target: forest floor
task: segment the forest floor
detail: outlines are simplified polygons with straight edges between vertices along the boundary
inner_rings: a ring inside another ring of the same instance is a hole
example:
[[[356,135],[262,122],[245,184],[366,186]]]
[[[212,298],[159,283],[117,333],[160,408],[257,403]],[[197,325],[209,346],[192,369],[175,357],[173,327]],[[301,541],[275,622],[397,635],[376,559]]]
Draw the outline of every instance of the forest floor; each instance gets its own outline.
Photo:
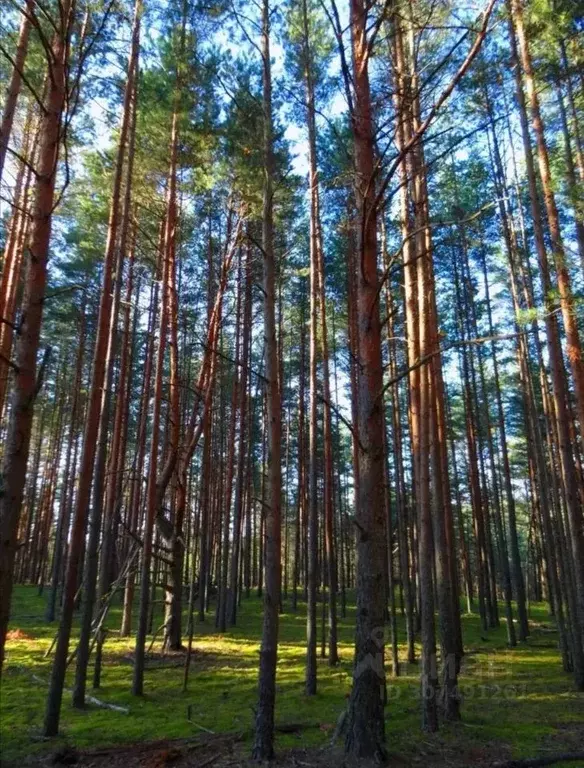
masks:
[[[188,691],[182,692],[184,653],[161,655],[161,639],[156,640],[147,663],[143,698],[130,695],[134,638],[119,638],[121,606],[114,605],[107,620],[108,632],[100,690],[88,692],[103,702],[128,709],[127,713],[91,705],[83,712],[72,708],[68,691],[64,697],[59,739],[43,740],[41,732],[51,659],[45,657],[58,625],[44,623],[45,598],[34,587],[17,587],[13,599],[13,611],[0,697],[0,754],[5,766],[34,766],[66,764],[104,768],[159,768],[166,765],[231,768],[249,763],[255,702],[262,601],[255,596],[242,600],[237,627],[222,636],[215,631],[214,612],[196,626]],[[404,643],[400,644],[400,677],[389,677],[386,735],[391,765],[431,768],[494,766],[498,761],[576,751],[584,748],[584,695],[574,691],[571,678],[563,672],[554,627],[543,604],[530,606],[532,632],[527,643],[509,650],[504,626],[482,635],[477,615],[463,616],[465,651],[460,684],[463,699],[461,723],[443,726],[437,734],[428,735],[420,731],[419,670],[415,665],[406,666]],[[278,764],[284,768],[338,768],[343,765],[342,748],[329,745],[351,684],[354,607],[350,606],[339,627],[340,666],[330,669],[325,658],[319,661],[319,690],[314,698],[304,694],[305,632],[305,604],[299,603],[296,614],[285,600],[281,622],[276,711]],[[400,640],[406,639],[402,620],[398,624]],[[584,767],[583,760],[562,765]],[[160,615],[155,615],[153,627],[160,626]],[[72,685],[70,668],[66,686]]]

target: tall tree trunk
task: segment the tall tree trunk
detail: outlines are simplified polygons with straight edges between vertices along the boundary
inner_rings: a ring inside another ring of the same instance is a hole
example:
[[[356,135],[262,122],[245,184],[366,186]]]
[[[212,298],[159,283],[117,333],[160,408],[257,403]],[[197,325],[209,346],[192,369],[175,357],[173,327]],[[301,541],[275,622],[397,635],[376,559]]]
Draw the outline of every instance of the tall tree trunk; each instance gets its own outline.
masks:
[[[166,288],[168,281],[169,260],[164,253],[162,243],[159,252],[158,273],[161,277],[161,301],[157,340],[156,360],[153,391],[153,406],[151,420],[150,451],[148,467],[148,476],[145,501],[145,517],[143,537],[138,624],[136,636],[132,691],[133,695],[142,696],[145,660],[145,644],[148,627],[148,611],[150,602],[152,553],[155,522],[157,510],[157,491],[162,399],[163,375],[168,322],[168,292]]]
[[[426,164],[422,142],[418,142],[413,149],[411,160],[412,172],[412,196],[416,233],[418,284],[418,302],[420,309],[419,331],[420,337],[419,353],[422,359],[427,355],[431,356],[428,372],[428,417],[420,405],[421,419],[428,418],[431,491],[431,516],[436,591],[439,614],[439,624],[442,660],[442,693],[441,702],[445,718],[450,721],[459,719],[459,697],[457,687],[457,677],[463,649],[454,543],[454,533],[448,465],[445,398],[436,296]],[[421,112],[418,74],[416,70],[415,43],[412,37],[413,30],[410,24],[410,63],[412,95],[412,121],[414,130],[419,133],[421,126]],[[431,700],[425,705],[426,727],[432,730],[435,716]],[[432,649],[433,621],[428,618],[428,647]],[[431,661],[428,667],[428,682],[434,673]],[[425,653],[423,653],[423,678],[425,675]],[[423,565],[421,561],[420,576],[422,580]],[[431,559],[431,548],[426,559]],[[424,452],[420,446],[422,461]]]
[[[527,638],[528,626],[525,591],[518,540],[516,517],[516,507],[512,484],[504,414],[501,395],[495,341],[491,345],[494,370],[499,433],[503,462],[503,473],[509,526],[513,589],[517,603],[519,623],[519,640],[523,641]],[[486,93],[493,147],[495,179],[498,190],[499,208],[508,256],[512,265],[517,255],[518,248],[506,200],[505,180],[503,166],[489,98]],[[487,306],[488,311],[490,335],[493,335],[490,302]]]
[[[463,347],[460,354],[465,418],[465,425],[468,459],[468,474],[473,521],[478,582],[479,614],[483,631],[487,632],[488,626],[486,607],[487,594],[486,555],[483,510],[483,503],[480,485],[477,455],[477,442],[476,427],[474,418],[467,350]],[[460,316],[463,311],[463,307],[458,274],[457,261],[454,257],[454,270],[457,312],[457,319],[463,341],[466,341],[463,321]]]
[[[184,558],[183,528],[186,504],[177,504],[174,484],[171,503],[170,521],[166,517],[163,510],[163,501],[167,487],[173,483],[178,464],[181,428],[179,368],[178,363],[178,305],[176,285],[176,248],[178,221],[177,200],[178,110],[178,97],[177,93],[171,132],[170,161],[166,232],[165,237],[165,254],[168,261],[167,282],[164,287],[167,294],[168,312],[169,382],[168,433],[168,450],[166,460],[157,483],[156,497],[158,529],[170,550],[170,564],[167,577],[169,585],[166,597],[165,630],[164,647],[174,650],[181,649],[182,623],[182,573]],[[182,40],[184,48],[184,40],[186,19],[183,18]]]
[[[314,89],[312,52],[307,5],[305,0],[303,5],[306,105],[309,146],[309,185],[311,196],[310,218],[311,236],[311,297],[313,292],[312,282],[314,269],[315,313],[319,313],[322,363],[323,420],[324,482],[324,536],[326,556],[329,594],[329,665],[334,667],[338,663],[336,593],[337,589],[336,562],[333,531],[334,506],[331,401],[329,360],[324,267],[324,254],[320,210],[316,133],[316,110]],[[311,686],[307,669],[307,689]],[[314,689],[316,686],[316,670],[314,670]],[[311,330],[312,328],[312,307],[311,309]]]
[[[393,527],[390,480],[390,475],[388,462],[389,456],[387,435],[384,434],[385,457],[384,464],[384,491],[387,559],[387,577],[386,584],[390,630],[392,677],[399,677],[399,663],[396,606],[393,551]]]
[[[548,215],[551,230],[554,226],[554,202],[550,187],[545,191],[546,179],[547,153],[527,43],[522,21],[521,7],[516,0],[509,0],[512,13],[509,34],[516,74],[516,92],[519,109],[537,256],[546,310],[545,322],[549,356],[562,479],[571,535],[570,540],[574,579],[577,587],[571,598],[572,628],[575,639],[573,651],[574,657],[574,677],[577,688],[584,691],[584,653],[583,638],[584,616],[584,545],[582,529],[582,512],[580,506],[580,490],[569,431],[568,394],[557,321],[554,311],[551,280],[544,237],[542,212],[540,206],[528,125],[527,110],[519,65],[514,25],[517,25],[521,46],[522,65],[529,90],[534,127],[538,143],[540,171]],[[579,371],[582,365],[579,342],[566,282],[567,274],[559,230],[556,226],[551,234],[558,272],[558,282],[563,277],[564,289],[560,288],[560,299],[566,330],[579,410],[584,403],[580,398],[579,387]]]
[[[26,59],[31,26],[30,15],[32,11],[32,0],[26,0],[26,10],[22,12],[22,17],[12,71],[6,95],[0,128],[0,179],[2,178],[5,161],[11,135],[14,117],[22,81],[22,75]]]
[[[122,174],[130,114],[130,98],[133,78],[129,76],[124,95],[123,113],[120,134],[106,245],[99,310],[97,336],[94,351],[93,368],[85,426],[78,487],[61,619],[46,708],[44,730],[46,736],[57,735],[76,591],[78,583],[79,567],[91,490],[98,434],[101,418],[103,388],[106,374],[107,350],[109,340],[113,298],[113,274],[119,221]],[[131,54],[129,70],[136,66],[135,58]]]
[[[140,514],[142,498],[142,482],[146,451],[146,432],[148,417],[148,408],[150,400],[153,364],[155,352],[155,331],[157,324],[157,316],[159,285],[159,281],[155,281],[151,291],[144,373],[136,438],[137,443],[133,469],[134,474],[130,491],[130,496],[128,501],[130,533],[136,535],[140,527]],[[131,629],[132,610],[135,588],[135,575],[131,570],[126,580],[122,618],[120,633],[123,637],[129,636]]]
[[[3,320],[0,324],[0,421],[3,414],[11,374],[9,362],[11,358],[17,306],[17,297],[25,254],[25,246],[30,228],[29,203],[29,194],[32,172],[30,167],[26,168],[23,162],[17,177],[14,196],[15,206],[5,247],[0,288],[0,316]],[[25,157],[29,155],[29,162],[33,163],[33,157],[25,151]]]
[[[414,599],[410,574],[410,561],[407,537],[407,496],[404,475],[403,457],[402,412],[398,386],[397,382],[391,389],[392,435],[395,477],[397,517],[397,534],[399,554],[400,575],[403,603],[405,610],[407,653],[408,664],[415,664]],[[394,315],[395,311],[388,279],[386,282],[386,303],[388,316],[387,329],[387,339],[388,355],[390,363],[389,372],[391,380],[397,377],[396,353],[391,342],[395,338]],[[389,263],[385,262],[384,266],[387,272]]]
[[[239,397],[240,428],[238,442],[236,481],[234,501],[233,534],[229,595],[229,622],[231,626],[235,625],[237,608],[237,589],[242,537],[245,485],[246,456],[247,448],[246,444],[248,389],[248,369],[250,365],[250,344],[252,313],[252,260],[251,249],[249,244],[246,248],[245,263],[245,288],[242,349],[241,360],[242,364]],[[251,433],[247,436],[251,445]]]
[[[62,117],[66,101],[66,80],[65,73],[69,52],[69,39],[74,13],[74,0],[63,0],[60,18],[53,38],[48,66],[50,73],[45,109],[41,118],[39,157],[37,168],[37,179],[28,250],[28,260],[22,306],[22,321],[16,352],[16,367],[11,415],[6,437],[1,479],[3,491],[0,501],[0,674],[4,659],[4,650],[11,600],[17,532],[23,497],[35,399],[42,381],[43,365],[37,377],[37,361],[47,278],[47,268],[61,132]]]
[[[120,142],[117,161],[120,165],[115,171],[113,204],[120,208],[110,216],[115,220],[112,248],[113,272],[113,294],[111,302],[104,364],[103,385],[98,419],[99,423],[94,470],[92,505],[85,561],[85,586],[83,594],[81,628],[77,652],[73,703],[75,707],[84,708],[87,671],[89,661],[91,632],[96,604],[103,606],[109,587],[110,570],[114,546],[113,535],[113,510],[112,497],[115,478],[109,475],[109,483],[106,482],[112,396],[115,363],[118,350],[118,319],[129,226],[135,121],[135,88],[137,76],[141,9],[141,0],[136,0],[128,68],[128,79],[124,100]],[[105,634],[99,633],[97,642],[96,663],[94,674],[94,688],[99,686],[101,664],[101,648]],[[121,431],[121,421],[112,435],[111,461],[117,461]],[[122,199],[122,190],[124,175],[124,161],[127,156],[128,168],[125,193]],[[101,558],[98,571],[98,553],[101,532]],[[109,500],[106,494],[106,484],[111,490]],[[119,243],[117,239],[118,228],[120,232]],[[120,391],[120,400],[124,397]]]
[[[29,578],[30,559],[29,554],[34,511],[36,506],[39,472],[40,474],[41,450],[44,443],[47,412],[46,403],[40,406],[40,415],[37,419],[37,435],[36,444],[28,480],[27,496],[25,504],[26,516],[26,520],[23,526],[24,536],[23,546],[20,553],[20,567],[17,580],[24,584]]]
[[[243,407],[245,403],[246,383],[243,379],[243,372],[238,369],[241,359],[241,345],[242,329],[245,335],[247,330],[242,320],[242,305],[245,313],[245,299],[241,298],[244,292],[243,281],[243,253],[240,248],[237,287],[237,294],[235,324],[234,332],[235,336],[235,367],[233,376],[230,411],[230,423],[227,441],[228,448],[227,463],[227,473],[221,559],[221,575],[216,624],[220,632],[226,632],[227,622],[228,581],[229,551],[229,533],[231,517],[231,505],[236,458],[236,435],[238,403],[240,402],[239,393],[241,386],[244,392]],[[240,437],[244,429],[245,419],[240,417]],[[243,369],[248,363],[244,359],[242,365]],[[236,521],[234,516],[234,524],[240,525],[240,520]]]
[[[559,110],[560,114],[564,144],[565,156],[565,170],[568,195],[573,211],[575,230],[581,269],[584,275],[584,219],[581,207],[578,190],[578,182],[576,175],[569,124],[560,80],[557,76],[555,83]]]
[[[415,265],[411,238],[410,199],[406,158],[399,163],[400,197],[400,223],[402,243],[402,256],[404,267],[404,287],[407,346],[407,361],[410,368],[414,365],[419,357],[417,327]],[[400,566],[406,615],[406,629],[409,665],[415,663],[414,592],[410,578],[407,526],[407,502],[403,480],[398,509],[398,535],[400,542]],[[401,24],[396,15],[393,25],[393,63],[395,84],[394,101],[397,113],[396,137],[398,149],[402,150],[409,136],[410,126],[408,115],[409,105],[406,99],[408,95]],[[419,371],[416,367],[409,373],[410,393],[410,428],[414,497],[416,493],[418,452]],[[399,404],[399,389],[392,387],[394,430],[394,449],[396,462],[401,462],[400,474],[403,479],[403,467],[401,445],[401,422]],[[386,294],[388,301],[388,334],[394,337],[393,325],[394,321],[388,272],[386,279]],[[396,377],[397,365],[390,352],[391,376]],[[385,270],[389,270],[389,264],[384,264]]]
[[[317,225],[315,218],[314,188],[317,183],[315,161],[312,156],[313,148],[310,138],[314,134],[309,107],[308,111],[309,131],[310,170],[309,182],[311,193],[310,238],[310,282],[309,353],[309,438],[308,461],[308,558],[307,621],[306,693],[310,695],[316,694],[317,684],[317,596],[318,562],[318,436],[317,392],[318,324],[318,261]],[[305,45],[307,48],[307,20],[306,0],[303,1]],[[306,70],[307,83],[310,81],[310,63],[307,61]],[[307,102],[311,99],[310,85],[307,84]]]
[[[355,99],[352,123],[355,164],[355,191],[358,215],[357,266],[357,314],[359,347],[358,370],[358,415],[359,487],[356,502],[357,572],[356,576],[357,608],[353,681],[346,718],[345,752],[356,757],[385,757],[384,706],[385,688],[383,628],[386,608],[385,573],[384,465],[381,336],[378,298],[377,251],[377,212],[375,207],[374,150],[374,133],[368,67],[367,8],[363,0],[351,0],[350,13],[354,91]]]
[[[577,411],[580,425],[584,430],[584,363],[575,311],[570,277],[561,233],[559,217],[552,183],[549,158],[533,69],[529,45],[523,19],[522,0],[510,0],[512,11],[512,22],[518,39],[520,59],[530,106],[533,129],[536,141],[538,166],[548,223],[553,256],[556,269],[561,309],[567,343],[567,356],[573,377]],[[580,565],[578,576],[578,582],[582,589],[581,607],[582,611],[581,619],[584,619],[584,535],[581,530],[581,518],[578,532],[574,532]]]
[[[52,622],[55,618],[57,603],[57,596],[62,577],[64,557],[63,557],[69,528],[72,490],[70,486],[70,479],[74,469],[72,465],[73,447],[78,437],[79,422],[79,394],[82,386],[83,366],[85,356],[86,310],[86,299],[84,294],[82,301],[78,332],[78,346],[77,357],[70,408],[69,436],[67,446],[59,511],[59,515],[55,538],[55,545],[50,593],[45,616],[47,622]]]
[[[305,515],[306,478],[305,457],[305,376],[306,340],[305,301],[306,291],[302,280],[300,289],[302,293],[301,301],[300,338],[300,351],[298,395],[298,444],[297,453],[298,457],[297,472],[298,481],[297,486],[296,514],[294,544],[294,561],[292,607],[293,612],[297,610],[298,590],[301,578],[304,582],[304,571],[302,564],[304,555],[303,536],[303,523]]]
[[[280,521],[281,487],[281,395],[278,377],[279,369],[275,317],[275,265],[273,219],[273,191],[275,164],[273,141],[272,88],[270,49],[270,15],[269,0],[264,0],[262,15],[263,104],[264,134],[264,175],[262,235],[264,309],[265,369],[267,416],[267,477],[264,512],[266,545],[266,584],[264,600],[262,637],[259,673],[259,694],[253,751],[254,758],[261,760],[270,759],[273,755],[274,727],[274,712],[276,689],[276,675],[281,574],[281,525]]]

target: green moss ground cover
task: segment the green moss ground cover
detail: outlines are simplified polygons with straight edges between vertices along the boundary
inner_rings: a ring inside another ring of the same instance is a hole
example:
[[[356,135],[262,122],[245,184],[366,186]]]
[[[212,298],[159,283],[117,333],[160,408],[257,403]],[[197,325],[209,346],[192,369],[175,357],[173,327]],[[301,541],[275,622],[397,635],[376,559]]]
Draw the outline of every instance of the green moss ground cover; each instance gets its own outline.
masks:
[[[50,665],[45,655],[57,628],[43,621],[45,599],[32,587],[16,587],[13,602],[13,615],[0,697],[1,751],[4,760],[22,763],[55,750],[56,744],[71,743],[80,749],[102,745],[188,737],[210,730],[216,733],[240,732],[251,741],[261,623],[261,600],[254,596],[242,601],[238,626],[222,636],[216,632],[213,613],[195,627],[194,653],[187,693],[182,691],[183,657],[174,653],[162,658],[160,639],[155,642],[145,677],[145,697],[135,699],[130,692],[134,638],[119,638],[121,605],[113,605],[106,623],[110,631],[105,646],[101,689],[88,692],[105,702],[130,708],[129,715],[90,705],[84,712],[71,708],[70,693],[65,693],[59,741],[43,741],[41,731]],[[388,677],[387,738],[390,751],[414,763],[441,749],[471,752],[485,744],[497,745],[506,756],[531,756],[554,749],[574,748],[574,733],[584,721],[584,695],[574,691],[570,677],[562,672],[556,634],[544,604],[530,606],[533,631],[528,643],[511,650],[507,648],[504,625],[482,636],[477,615],[463,616],[466,654],[461,677],[463,723],[445,727],[431,737],[420,732],[419,682],[417,666],[402,666],[399,678]],[[320,660],[318,695],[309,698],[304,694],[305,632],[305,606],[300,603],[296,615],[285,600],[281,622],[276,721],[281,725],[294,723],[303,726],[294,733],[278,733],[277,748],[326,746],[350,688],[351,678],[354,607],[350,607],[339,628],[341,665],[330,669],[325,659]],[[400,655],[405,661],[405,629],[399,621]],[[72,667],[65,684],[72,685]],[[162,623],[156,615],[152,626]]]

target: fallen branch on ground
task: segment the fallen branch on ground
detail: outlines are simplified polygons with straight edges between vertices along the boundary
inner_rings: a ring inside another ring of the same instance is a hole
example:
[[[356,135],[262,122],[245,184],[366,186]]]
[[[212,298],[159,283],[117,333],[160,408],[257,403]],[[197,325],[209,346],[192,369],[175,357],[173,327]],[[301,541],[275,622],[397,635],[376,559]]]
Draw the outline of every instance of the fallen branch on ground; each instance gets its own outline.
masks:
[[[192,720],[191,716],[192,712],[192,706],[190,703],[187,707],[187,721],[192,724],[197,728],[205,732],[210,734],[215,735],[215,732],[199,724]]]
[[[105,702],[92,696],[86,695],[86,700],[90,703],[98,707],[120,712],[128,715],[130,712],[129,708]],[[48,685],[48,681],[34,674],[33,673],[32,679],[44,685]],[[68,693],[72,693],[72,689],[67,688],[65,689]]]

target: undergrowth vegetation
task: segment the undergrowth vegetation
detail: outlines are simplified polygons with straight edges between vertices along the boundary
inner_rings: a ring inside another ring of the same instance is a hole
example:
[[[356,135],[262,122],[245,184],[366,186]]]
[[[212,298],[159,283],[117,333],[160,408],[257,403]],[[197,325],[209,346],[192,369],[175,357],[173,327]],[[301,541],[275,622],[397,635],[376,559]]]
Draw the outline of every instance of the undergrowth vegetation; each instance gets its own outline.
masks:
[[[128,714],[92,705],[82,712],[71,707],[69,691],[65,695],[60,739],[49,741],[41,740],[41,727],[51,660],[47,655],[57,626],[43,621],[45,600],[33,586],[16,588],[1,697],[1,742],[3,759],[19,761],[52,751],[64,742],[80,747],[192,736],[197,734],[238,732],[251,742],[260,640],[262,601],[254,596],[242,601],[237,627],[222,636],[216,632],[212,610],[205,623],[196,623],[188,691],[182,691],[184,654],[161,655],[161,639],[155,640],[147,660],[144,698],[133,697],[130,692],[134,638],[119,638],[121,607],[115,603],[108,617],[101,688],[89,692],[104,702],[128,708]],[[528,643],[511,650],[506,645],[505,627],[482,634],[477,615],[462,616],[466,651],[460,679],[463,721],[431,736],[420,733],[419,669],[405,664],[405,633],[403,623],[398,623],[401,667],[397,679],[387,667],[387,741],[390,752],[412,760],[459,745],[461,750],[496,742],[513,756],[535,755],[547,739],[584,719],[584,695],[574,692],[570,677],[562,672],[555,631],[545,605],[531,605],[532,632]],[[306,605],[300,603],[295,614],[286,599],[281,613],[276,720],[280,730],[277,735],[276,749],[298,746],[326,746],[331,738],[350,689],[355,615],[353,604],[339,623],[340,666],[330,669],[326,659],[319,659],[319,684],[317,696],[307,697],[304,691]],[[158,603],[153,628],[160,626],[162,606]],[[70,667],[66,685],[72,684]]]

